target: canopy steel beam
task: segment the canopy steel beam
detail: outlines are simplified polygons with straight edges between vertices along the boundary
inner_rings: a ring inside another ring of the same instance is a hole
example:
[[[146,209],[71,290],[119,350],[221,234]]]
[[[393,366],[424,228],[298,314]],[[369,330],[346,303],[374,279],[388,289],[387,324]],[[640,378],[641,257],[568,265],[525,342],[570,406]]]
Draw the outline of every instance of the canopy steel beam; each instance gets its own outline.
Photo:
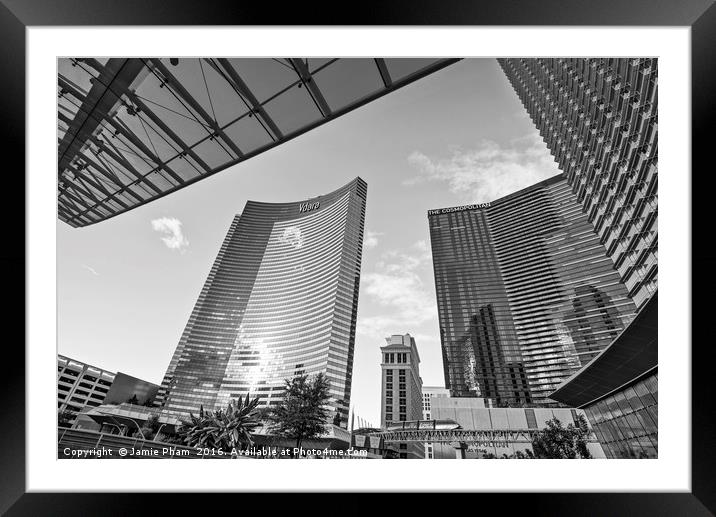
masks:
[[[173,75],[159,59],[150,59],[149,61],[164,77],[168,82],[168,87],[174,91],[196,111],[221,139],[238,157],[242,157],[243,153],[239,148],[225,133],[219,126],[216,120],[209,115],[200,104]]]
[[[202,158],[200,158],[192,148],[185,143],[181,137],[180,137],[134,93],[128,91],[128,95],[131,101],[144,113],[148,116],[150,120],[181,148],[183,153],[190,156],[201,167],[207,172],[211,172],[211,169]]]
[[[255,113],[257,113],[270,129],[273,134],[271,139],[276,140],[283,138],[283,133],[272,119],[258,100],[254,95],[235,69],[227,59],[223,58],[218,58],[217,60],[231,80],[236,91],[246,99],[250,105],[250,109]]]
[[[329,117],[332,113],[332,111],[319,88],[313,79],[305,63],[299,58],[287,58],[292,65],[302,82],[306,87],[317,106],[323,117]]]
[[[125,209],[130,208],[125,202],[108,191],[101,181],[93,176],[90,170],[85,168],[87,175],[78,169],[70,165],[68,168],[78,179],[82,179],[106,196],[102,202],[106,204],[107,201],[112,200],[119,204],[119,205]]]
[[[141,197],[128,188],[128,185],[123,184],[119,178],[107,171],[104,167],[100,165],[91,158],[84,154],[79,157],[80,159],[86,162],[105,178],[115,185],[117,190],[114,195],[124,192],[128,193],[138,201],[144,201]]]
[[[110,59],[104,67],[102,72],[93,80],[91,89],[84,97],[65,80],[60,77],[60,83],[62,88],[72,89],[76,98],[81,101],[81,105],[71,125],[74,131],[68,131],[59,146],[59,167],[61,171],[74,155],[79,153],[86,139],[90,137],[101,123],[108,115],[120,99],[110,88],[114,84],[131,84],[141,72],[143,65],[136,60],[128,59]]]
[[[109,116],[109,108],[99,117],[94,113],[95,107],[88,111],[86,105],[86,98],[76,85],[60,75],[58,81],[61,88],[78,100],[81,104],[78,110],[78,115],[82,113],[85,121],[81,125],[88,129],[91,125],[93,133],[100,126],[102,121],[106,121],[136,145],[141,142],[130,132],[118,126],[113,118]],[[139,180],[149,185],[158,195],[163,192],[147,178],[141,175],[119,151],[114,152],[105,145],[92,134],[88,138],[109,155],[117,162],[121,164]],[[97,207],[105,205],[107,200],[112,199],[125,208],[129,207],[114,195],[128,190],[135,199],[141,200],[141,198],[125,186],[116,178],[110,178],[119,190],[114,194],[110,194],[104,189],[100,189],[108,195],[107,199],[99,200],[93,196],[89,198],[95,200],[95,205],[89,206],[83,201],[84,210],[80,210],[76,217],[90,211],[97,213],[102,219],[107,216],[99,212]],[[99,80],[95,80],[94,84],[101,83],[105,88],[103,95],[109,90],[116,100],[106,100],[105,105],[112,106],[121,101],[121,96],[112,90],[112,84],[104,84]],[[124,84],[128,84],[138,73],[137,67],[133,66],[130,73],[125,73],[119,82],[120,88]],[[71,128],[76,128],[75,122],[62,113],[58,113],[59,118]],[[145,147],[141,150],[151,159],[155,156]],[[97,163],[91,163],[99,172],[105,172]],[[65,158],[64,165],[64,169],[71,169],[70,165]],[[181,179],[178,175],[168,170],[172,176]],[[93,119],[91,124],[86,124],[87,119]],[[116,74],[109,83],[114,82],[117,78]],[[79,130],[75,129],[73,139]],[[101,73],[102,69],[94,66]],[[62,163],[60,163],[61,170],[57,172],[62,172]],[[156,161],[161,163],[156,156]],[[77,154],[85,158],[85,155]]]
[[[270,100],[262,101],[237,65],[224,58],[201,58],[226,82],[210,84],[230,95],[221,98],[223,102],[238,102],[247,109],[229,123],[235,123],[245,117],[253,117],[263,128],[252,128],[268,135],[259,146],[245,152],[241,132],[234,138],[208,113],[200,93],[193,97],[189,85],[172,74],[171,66],[158,59],[114,58],[101,62],[90,57],[71,60],[83,77],[83,81],[73,80],[74,74],[58,75],[58,136],[58,177],[70,187],[68,193],[58,192],[58,217],[72,226],[94,224],[153,201],[273,148],[423,77],[454,63],[458,59],[439,59],[407,75],[391,76],[387,66],[388,60],[373,59],[384,86],[369,95],[349,100],[345,105],[331,109],[308,66],[306,58],[275,59],[292,71],[288,84],[277,81],[278,92],[271,98],[296,93],[296,86],[304,88],[321,115],[289,131],[264,108]],[[183,121],[167,122],[160,109],[175,110],[141,97],[134,92],[145,81],[159,79],[170,104],[177,103],[188,124],[198,124],[204,135],[190,145],[182,133]],[[116,111],[123,106],[140,119],[137,125]],[[210,150],[200,152],[194,150],[209,139],[215,141]],[[312,72],[328,67],[340,59],[331,59]],[[217,153],[226,153],[229,161],[221,161]],[[79,85],[85,85],[88,78],[90,82],[89,92]],[[156,172],[163,179],[150,180]],[[217,103],[213,108],[220,110],[223,106]]]
[[[121,101],[121,95],[124,94],[138,107],[140,112],[144,112],[154,124],[158,127],[173,141],[181,148],[182,152],[191,156],[205,171],[209,172],[211,168],[177,135],[133,92],[125,85],[120,86],[121,94],[110,88],[113,94]],[[97,122],[106,121],[117,132],[127,139],[151,161],[155,163],[157,167],[165,170],[177,183],[182,184],[184,180],[177,174],[142,142],[138,137],[122,124],[120,119],[108,115]],[[79,100],[81,93],[63,77],[59,76],[60,87]],[[72,128],[72,120],[60,113],[60,118]]]
[[[125,169],[131,173],[135,178],[137,183],[145,183],[157,193],[161,194],[163,191],[150,180],[139,172],[123,155],[117,153],[113,150],[102,140],[96,136],[92,136],[91,141],[103,152],[110,156],[117,163],[124,165]]]
[[[86,213],[91,212],[100,217],[104,217],[106,215],[101,212],[97,204],[87,208],[86,202],[73,191],[78,191],[80,190],[77,184],[73,184],[69,185],[65,184],[64,187],[60,187],[61,193],[65,195],[68,199],[72,200],[74,205],[75,205],[83,216]],[[83,194],[91,199],[93,198],[85,193]]]
[[[379,58],[375,58],[374,61],[377,67],[385,87],[388,88],[392,87],[393,82],[384,59]]]
[[[115,133],[120,135],[127,139],[132,144],[151,161],[155,164],[156,169],[163,169],[180,184],[184,180],[177,174],[168,166],[154,153],[133,133],[127,129],[124,125],[120,123],[121,121],[113,117],[108,117],[107,121],[114,129]],[[138,113],[136,116],[139,117]]]

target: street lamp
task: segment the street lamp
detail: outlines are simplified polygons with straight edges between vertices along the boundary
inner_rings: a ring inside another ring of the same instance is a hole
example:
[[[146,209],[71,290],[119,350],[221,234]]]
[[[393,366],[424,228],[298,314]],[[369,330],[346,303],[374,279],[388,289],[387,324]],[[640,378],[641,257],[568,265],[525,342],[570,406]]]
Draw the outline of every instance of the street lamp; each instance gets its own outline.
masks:
[[[107,422],[104,422],[103,426],[104,425],[112,426],[118,429],[119,435],[122,435],[122,428],[116,424],[111,423]]]
[[[162,423],[156,432],[152,440],[153,441],[157,441],[157,438],[161,430],[164,426],[168,424],[169,423]]]

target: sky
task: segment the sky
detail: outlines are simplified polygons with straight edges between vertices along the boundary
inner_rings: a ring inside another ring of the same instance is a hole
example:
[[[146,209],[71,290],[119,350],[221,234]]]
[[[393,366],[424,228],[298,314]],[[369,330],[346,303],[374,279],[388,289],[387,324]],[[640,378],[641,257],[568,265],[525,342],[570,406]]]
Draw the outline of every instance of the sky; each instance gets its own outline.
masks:
[[[115,372],[119,371],[159,384],[235,213],[240,213],[246,201],[283,202],[298,201],[331,192],[359,175],[368,183],[368,190],[351,402],[357,415],[377,426],[380,422],[380,350],[388,335],[410,333],[416,340],[421,360],[420,371],[424,386],[444,386],[444,380],[427,217],[428,209],[491,201],[560,172],[495,59],[468,59],[459,62],[231,168],[129,212],[89,227],[73,228],[57,220],[58,353]]]

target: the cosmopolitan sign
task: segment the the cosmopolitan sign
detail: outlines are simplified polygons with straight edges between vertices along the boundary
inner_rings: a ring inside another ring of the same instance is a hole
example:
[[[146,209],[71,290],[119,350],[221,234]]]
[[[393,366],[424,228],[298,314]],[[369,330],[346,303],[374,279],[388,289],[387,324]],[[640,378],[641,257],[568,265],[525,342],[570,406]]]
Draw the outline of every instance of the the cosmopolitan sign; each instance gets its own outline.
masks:
[[[457,212],[468,210],[472,210],[486,208],[490,208],[490,201],[485,203],[473,204],[447,208],[437,209],[428,211],[428,215],[436,215],[448,213]]]
[[[307,203],[301,203],[299,206],[299,211],[300,213],[307,212],[320,208],[320,203],[318,202],[311,203],[305,202]]]

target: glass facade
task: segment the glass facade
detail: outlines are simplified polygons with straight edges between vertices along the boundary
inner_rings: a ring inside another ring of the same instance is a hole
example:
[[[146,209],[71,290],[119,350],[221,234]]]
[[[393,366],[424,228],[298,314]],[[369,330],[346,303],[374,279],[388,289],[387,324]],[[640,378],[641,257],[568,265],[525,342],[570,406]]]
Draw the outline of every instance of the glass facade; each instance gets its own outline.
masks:
[[[499,406],[554,403],[546,398],[558,385],[603,350],[632,319],[636,308],[591,224],[563,176],[557,176],[483,206],[456,207],[428,211],[446,384],[453,396],[484,397]]]
[[[361,178],[332,193],[302,202],[273,204],[249,201],[232,223],[174,354],[159,392],[160,403],[167,409],[185,413],[222,406],[231,399],[248,394],[259,397],[261,406],[278,404],[283,394],[284,380],[295,375],[325,373],[331,382],[331,420],[337,411],[344,426],[347,422],[350,394],[367,185]]]
[[[653,373],[629,386],[583,408],[608,458],[656,458],[658,454],[658,389],[657,374]]]
[[[658,221],[658,60],[654,58],[591,58],[587,59],[502,59],[498,61],[554,157],[589,221],[595,228],[601,242],[639,309],[657,289]]]

